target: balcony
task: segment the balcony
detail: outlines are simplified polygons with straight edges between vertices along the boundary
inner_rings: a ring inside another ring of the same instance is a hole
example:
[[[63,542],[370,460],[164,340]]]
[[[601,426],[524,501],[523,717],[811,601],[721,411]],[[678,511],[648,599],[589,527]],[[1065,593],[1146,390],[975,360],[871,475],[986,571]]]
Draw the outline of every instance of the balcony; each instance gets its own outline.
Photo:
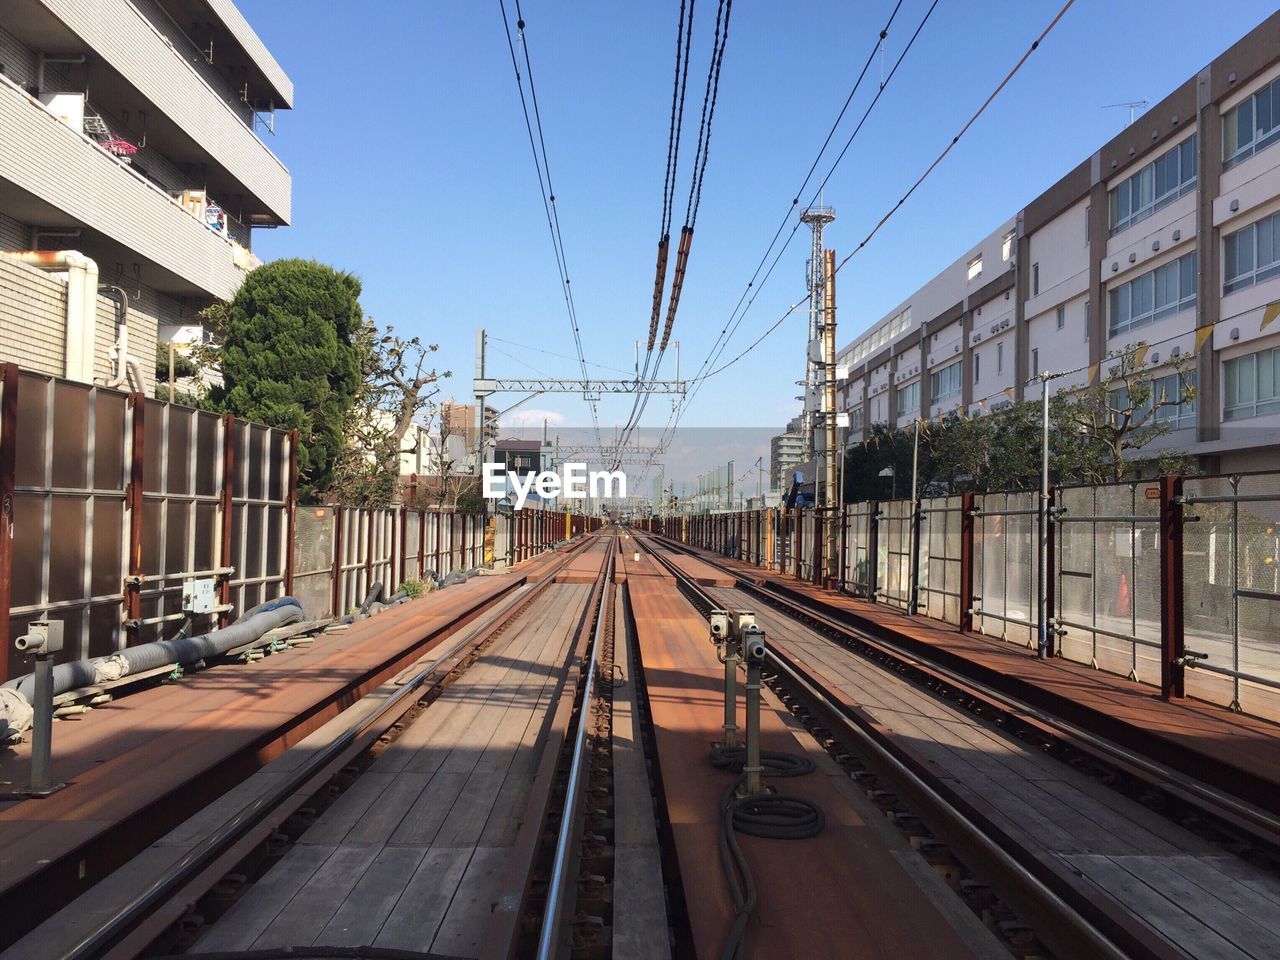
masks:
[[[176,199],[131,168],[129,164],[59,118],[36,99],[7,80],[0,77],[0,129],[6,130],[6,149],[0,152],[0,202],[18,218],[39,224],[85,228],[121,261],[143,260],[157,268],[145,281],[158,290],[231,298],[254,262],[250,252],[210,227]],[[103,256],[88,246],[83,250],[91,256]]]
[[[87,47],[86,52],[104,61],[108,68],[152,106],[152,120],[158,135],[164,135],[163,125],[173,126],[171,140],[186,140],[228,174],[260,208],[253,222],[287,224],[291,215],[291,178],[288,171],[255,134],[245,118],[252,113],[227,90],[218,91],[188,58],[187,42],[180,37],[181,48],[168,38],[130,0],[36,0]],[[101,76],[95,85],[98,89],[120,87]],[[176,157],[175,147],[168,152]]]

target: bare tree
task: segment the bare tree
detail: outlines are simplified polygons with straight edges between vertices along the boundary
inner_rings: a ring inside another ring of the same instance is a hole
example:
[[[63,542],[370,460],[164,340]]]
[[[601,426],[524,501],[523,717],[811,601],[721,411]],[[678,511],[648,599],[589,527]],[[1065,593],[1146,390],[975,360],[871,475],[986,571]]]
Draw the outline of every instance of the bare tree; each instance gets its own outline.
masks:
[[[417,418],[431,407],[440,380],[452,376],[449,371],[438,372],[430,364],[431,356],[439,349],[437,344],[425,344],[417,337],[406,339],[397,336],[391,326],[380,332],[372,320],[367,318],[358,338],[362,357],[362,386],[357,401],[347,419],[345,447],[333,487],[343,501],[372,505],[387,505],[401,500],[400,471],[402,454],[417,454],[417,438],[407,450],[404,441]]]

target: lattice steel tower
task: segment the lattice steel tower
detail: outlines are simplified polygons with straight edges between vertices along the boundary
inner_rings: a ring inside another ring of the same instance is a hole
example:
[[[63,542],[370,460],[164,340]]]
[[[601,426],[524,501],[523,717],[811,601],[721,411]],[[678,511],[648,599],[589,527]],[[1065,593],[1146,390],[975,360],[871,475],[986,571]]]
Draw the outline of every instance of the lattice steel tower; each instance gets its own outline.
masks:
[[[812,233],[812,248],[807,267],[807,283],[810,291],[809,306],[809,327],[806,348],[806,361],[804,385],[803,427],[804,433],[803,460],[812,460],[815,456],[814,434],[817,426],[816,415],[821,403],[821,386],[825,373],[822,363],[818,358],[824,321],[825,302],[823,237],[825,226],[835,219],[834,209],[820,204],[808,208],[801,214],[801,221],[810,226]]]

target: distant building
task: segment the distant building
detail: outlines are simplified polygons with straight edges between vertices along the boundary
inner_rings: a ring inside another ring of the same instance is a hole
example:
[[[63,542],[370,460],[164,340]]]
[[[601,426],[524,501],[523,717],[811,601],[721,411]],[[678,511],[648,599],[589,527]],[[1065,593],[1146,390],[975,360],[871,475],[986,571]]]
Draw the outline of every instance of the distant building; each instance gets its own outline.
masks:
[[[862,440],[876,423],[905,428],[918,416],[937,417],[956,410],[978,415],[1018,399],[1039,397],[1039,372],[1076,371],[1054,382],[1053,389],[1082,387],[1108,358],[1140,340],[1149,344],[1146,364],[1178,390],[1171,359],[1194,354],[1188,379],[1198,390],[1196,399],[1161,411],[1172,432],[1152,445],[1176,448],[1196,456],[1205,472],[1280,469],[1280,322],[1267,322],[1268,306],[1280,297],[1280,153],[1280,13],[1275,13],[915,291],[839,352],[838,364],[850,370],[839,391],[839,407],[850,414],[849,440]]]
[[[803,460],[805,447],[803,434],[799,430],[789,431],[773,437],[770,442],[770,475],[772,488],[776,491],[783,492],[790,486],[791,474]]]
[[[93,3],[28,0],[0,8],[0,252],[0,332],[0,355],[23,367],[88,383],[126,384],[126,373],[148,392],[154,379],[156,341],[194,339],[198,311],[217,300],[229,300],[258,261],[251,252],[253,228],[288,225],[291,214],[291,175],[255,132],[293,102],[293,84],[230,0],[97,0]],[[127,297],[127,355],[112,361]]]

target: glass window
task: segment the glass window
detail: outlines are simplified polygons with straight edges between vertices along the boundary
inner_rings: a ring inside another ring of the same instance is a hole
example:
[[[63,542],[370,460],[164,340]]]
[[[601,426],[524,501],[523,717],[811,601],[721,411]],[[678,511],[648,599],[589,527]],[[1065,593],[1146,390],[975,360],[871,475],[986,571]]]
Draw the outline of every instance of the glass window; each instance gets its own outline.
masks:
[[[1273,348],[1228,361],[1224,365],[1224,420],[1235,420],[1280,413],[1280,395],[1276,388],[1280,381],[1280,348]]]
[[[981,274],[983,262],[980,255],[969,262],[967,274],[967,278],[971,281]]]
[[[1034,296],[1039,294],[1040,287],[1039,278],[1039,264],[1037,262],[1032,264],[1032,295]]]
[[[1010,260],[1013,251],[1014,233],[1010,232],[1003,237],[1001,250],[1002,254],[1002,260],[1006,262]]]
[[[931,395],[934,402],[958,394],[961,390],[962,362],[957,361],[931,374]]]
[[[1196,180],[1197,166],[1195,157],[1196,139],[1195,135],[1172,148],[1116,186],[1109,193],[1110,228],[1112,235],[1131,226],[1194,188]]]
[[[976,385],[979,382],[980,376],[980,355],[976,353],[973,356],[973,380]]]
[[[1062,330],[1065,328],[1065,306],[1058,306],[1056,313],[1056,330]]]
[[[1033,348],[1031,351],[1031,356],[1032,376],[1035,377],[1039,376],[1040,370],[1038,348]]]
[[[1255,93],[1224,116],[1223,127],[1223,157],[1225,166],[1229,166],[1251,156],[1258,151],[1280,140],[1280,80],[1276,80]]]
[[[1003,361],[1004,343],[1000,341],[997,345],[996,357],[997,369],[997,373],[1002,372],[1003,366]]]
[[[1193,251],[1174,261],[1109,290],[1109,332],[1112,336],[1143,326],[1193,307],[1196,302],[1196,253]]]
[[[911,411],[917,411],[920,403],[920,381],[916,381],[898,389],[897,394],[897,410],[899,415]]]
[[[1280,250],[1277,250],[1276,236],[1280,231],[1280,214],[1274,214],[1225,236],[1223,242],[1224,293],[1230,293],[1280,275]]]

